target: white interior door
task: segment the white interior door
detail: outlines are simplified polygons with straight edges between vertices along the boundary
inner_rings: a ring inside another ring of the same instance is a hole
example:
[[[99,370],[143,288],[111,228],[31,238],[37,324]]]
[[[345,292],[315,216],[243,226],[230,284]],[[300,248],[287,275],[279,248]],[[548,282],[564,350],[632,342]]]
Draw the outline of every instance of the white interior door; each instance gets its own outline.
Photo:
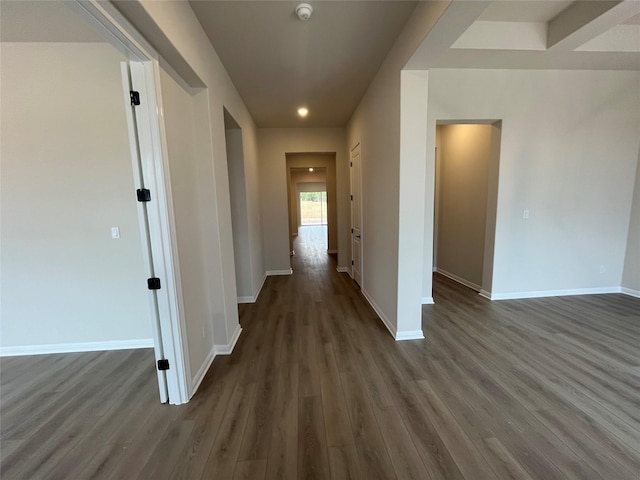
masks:
[[[351,169],[351,237],[352,267],[351,271],[352,277],[360,287],[362,284],[362,231],[361,220],[362,216],[361,207],[361,153],[360,144],[358,144],[351,150],[351,159],[350,163]]]
[[[131,94],[135,91],[132,82],[132,64],[124,61],[121,66],[129,130],[132,162],[135,188],[141,191],[148,188],[145,179],[137,117]],[[154,266],[150,230],[150,213],[148,209],[149,202],[138,201],[138,209],[140,233],[142,244],[144,266],[149,278],[157,278]],[[155,357],[157,362],[166,360],[162,338],[157,290],[149,290],[148,296],[149,308],[153,332]],[[156,368],[158,380],[160,399],[162,403],[168,403],[169,395],[167,380],[167,370]],[[132,195],[138,194],[132,191]],[[137,94],[139,100],[139,90]]]

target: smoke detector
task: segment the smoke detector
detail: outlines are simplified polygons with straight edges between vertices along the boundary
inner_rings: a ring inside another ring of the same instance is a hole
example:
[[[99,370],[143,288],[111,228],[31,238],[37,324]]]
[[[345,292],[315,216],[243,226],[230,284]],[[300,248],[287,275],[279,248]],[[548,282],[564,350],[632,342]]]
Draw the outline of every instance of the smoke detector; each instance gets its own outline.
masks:
[[[311,16],[313,12],[313,9],[311,5],[306,3],[301,3],[296,7],[295,12],[298,17],[301,21],[306,22]]]

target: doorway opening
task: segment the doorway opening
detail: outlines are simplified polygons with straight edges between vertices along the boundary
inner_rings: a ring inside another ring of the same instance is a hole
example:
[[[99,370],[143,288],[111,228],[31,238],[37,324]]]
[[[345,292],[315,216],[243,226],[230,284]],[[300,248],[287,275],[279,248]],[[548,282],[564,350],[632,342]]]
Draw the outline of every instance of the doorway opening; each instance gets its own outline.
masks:
[[[255,300],[253,296],[251,263],[252,255],[249,232],[249,223],[247,205],[247,196],[244,155],[242,135],[242,129],[228,111],[224,108],[224,119],[230,198],[232,233],[234,252],[234,262],[236,273],[236,286],[238,303],[250,303]]]
[[[16,110],[6,115],[13,147],[3,145],[3,197],[20,199],[20,203],[9,202],[3,210],[3,234],[10,232],[12,244],[3,240],[3,254],[12,249],[11,264],[3,265],[3,275],[16,276],[9,284],[14,292],[3,291],[3,326],[13,325],[9,336],[4,328],[0,355],[55,354],[154,347],[148,361],[155,363],[160,400],[177,404],[188,402],[184,360],[174,336],[180,320],[173,264],[159,122],[155,55],[137,42],[137,37],[114,19],[112,6],[86,2],[46,2],[36,5],[24,1],[2,6],[2,17],[12,17],[8,24],[20,26],[34,18],[34,9],[52,20],[45,35],[34,42],[28,37],[36,30],[16,28],[3,34],[2,80],[18,103],[3,101],[3,108]],[[25,225],[23,188],[29,190],[29,202],[36,204]],[[67,101],[78,96],[86,99],[80,107]],[[33,289],[47,293],[34,300]],[[12,195],[5,187],[9,184],[17,195]],[[163,369],[168,361],[172,369]]]
[[[314,256],[325,256],[337,254],[337,216],[336,153],[298,153],[292,154],[286,153],[289,224],[289,246],[292,257],[296,254],[295,245],[304,243],[306,252],[313,252]]]
[[[438,121],[436,127],[436,153],[433,256],[434,271],[452,279],[487,296],[492,288],[493,268],[501,130],[501,121],[461,121]]]

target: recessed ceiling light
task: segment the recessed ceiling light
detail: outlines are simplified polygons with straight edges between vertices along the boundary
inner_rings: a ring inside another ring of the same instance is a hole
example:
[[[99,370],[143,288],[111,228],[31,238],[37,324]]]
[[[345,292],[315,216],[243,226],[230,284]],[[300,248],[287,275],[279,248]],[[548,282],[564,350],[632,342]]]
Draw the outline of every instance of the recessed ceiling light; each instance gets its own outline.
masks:
[[[298,109],[298,112],[299,116],[304,117],[306,117],[308,114],[308,109],[304,107],[302,107]]]
[[[308,172],[313,172],[314,170],[314,169],[310,167],[308,170],[310,171]]]

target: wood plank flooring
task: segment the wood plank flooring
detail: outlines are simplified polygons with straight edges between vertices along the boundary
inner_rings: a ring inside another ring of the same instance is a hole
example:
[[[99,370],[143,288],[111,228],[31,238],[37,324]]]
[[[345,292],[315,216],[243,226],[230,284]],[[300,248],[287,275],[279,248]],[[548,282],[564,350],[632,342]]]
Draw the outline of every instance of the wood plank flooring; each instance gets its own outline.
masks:
[[[335,272],[335,263],[312,238],[323,234],[319,227],[305,227],[296,241],[293,276],[269,277],[256,304],[240,306],[243,334],[233,354],[216,358],[199,391],[188,405],[178,407],[159,404],[151,350],[2,358],[1,363],[1,412],[0,475],[3,480],[64,479],[385,479],[606,479],[638,479],[640,470],[640,300],[620,295],[591,296],[492,302],[441,276],[434,277],[435,305],[423,306],[424,341],[394,342],[347,275]]]

